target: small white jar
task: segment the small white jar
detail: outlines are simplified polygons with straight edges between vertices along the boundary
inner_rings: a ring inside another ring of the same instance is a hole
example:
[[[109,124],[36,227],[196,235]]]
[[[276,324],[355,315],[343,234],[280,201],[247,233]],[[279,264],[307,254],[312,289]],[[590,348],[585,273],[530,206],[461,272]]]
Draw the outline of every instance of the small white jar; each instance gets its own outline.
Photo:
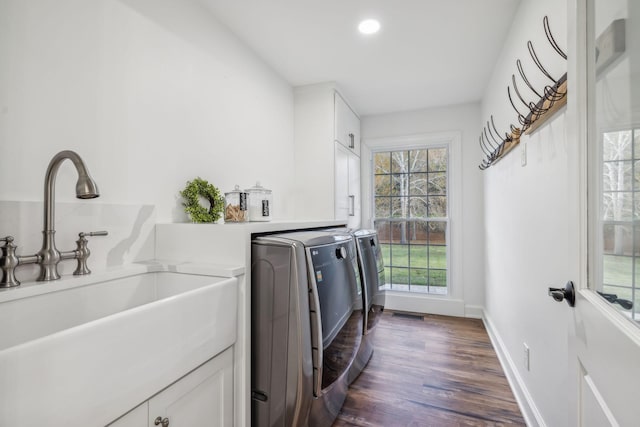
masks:
[[[245,191],[248,197],[248,205],[249,221],[271,221],[272,199],[272,191],[261,186],[258,181],[255,186],[247,189]]]

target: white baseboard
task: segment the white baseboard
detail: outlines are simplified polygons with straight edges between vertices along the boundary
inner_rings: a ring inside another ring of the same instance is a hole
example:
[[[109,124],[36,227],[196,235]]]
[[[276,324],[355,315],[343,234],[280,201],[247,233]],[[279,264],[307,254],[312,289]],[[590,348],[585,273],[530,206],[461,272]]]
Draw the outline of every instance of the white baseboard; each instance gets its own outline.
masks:
[[[416,294],[411,294],[404,292],[397,292],[387,291],[385,298],[385,308],[391,310],[420,313],[472,318],[482,319],[484,314],[484,307],[475,305],[465,305],[463,300]]]
[[[469,318],[482,319],[484,315],[484,309],[482,306],[470,305],[465,305],[465,317]]]
[[[518,372],[512,358],[489,317],[484,310],[482,317],[486,329],[508,381],[514,394],[526,423],[530,427],[547,427],[529,392],[522,378]]]
[[[422,295],[414,293],[387,291],[385,297],[385,309],[409,312],[435,314],[440,315],[461,317],[465,317],[465,308],[464,301],[455,299]]]

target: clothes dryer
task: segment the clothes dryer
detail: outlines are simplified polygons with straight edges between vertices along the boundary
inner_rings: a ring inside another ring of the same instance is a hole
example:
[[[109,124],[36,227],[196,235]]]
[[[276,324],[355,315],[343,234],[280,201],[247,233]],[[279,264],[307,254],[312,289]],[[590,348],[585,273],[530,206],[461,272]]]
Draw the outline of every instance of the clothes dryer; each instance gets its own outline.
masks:
[[[355,242],[351,235],[312,231],[261,236],[252,241],[252,275],[251,279],[252,301],[252,426],[298,426],[323,427],[330,426],[338,415],[346,396],[349,373],[354,362],[362,340],[364,316],[362,291]]]

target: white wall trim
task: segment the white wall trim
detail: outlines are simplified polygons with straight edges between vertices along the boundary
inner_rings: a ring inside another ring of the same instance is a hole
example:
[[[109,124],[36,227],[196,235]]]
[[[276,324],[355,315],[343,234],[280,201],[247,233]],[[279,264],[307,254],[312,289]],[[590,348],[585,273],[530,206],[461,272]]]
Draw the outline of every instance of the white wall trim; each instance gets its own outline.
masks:
[[[439,297],[410,292],[386,291],[385,300],[385,309],[410,312],[460,317],[465,317],[465,308],[464,301],[443,296]]]
[[[506,377],[517,401],[527,426],[532,427],[546,427],[544,420],[527,388],[523,379],[518,373],[516,366],[504,343],[486,312],[484,311],[482,319],[490,339],[497,355]]]
[[[484,313],[484,307],[475,305],[465,305],[462,300],[413,293],[392,291],[386,291],[385,304],[386,309],[391,310],[425,314],[431,314],[479,319],[483,319]]]
[[[469,318],[482,319],[483,319],[484,315],[484,307],[476,305],[465,305],[465,317]]]

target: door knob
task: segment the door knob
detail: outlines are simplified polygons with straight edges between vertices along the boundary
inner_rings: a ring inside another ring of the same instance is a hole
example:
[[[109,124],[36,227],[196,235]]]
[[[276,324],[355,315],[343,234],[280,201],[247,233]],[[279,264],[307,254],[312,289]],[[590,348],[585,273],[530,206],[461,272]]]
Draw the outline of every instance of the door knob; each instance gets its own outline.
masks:
[[[550,287],[548,291],[548,295],[552,297],[556,301],[561,303],[564,299],[570,305],[568,306],[575,307],[575,289],[572,281],[568,281],[564,288],[554,288]]]

